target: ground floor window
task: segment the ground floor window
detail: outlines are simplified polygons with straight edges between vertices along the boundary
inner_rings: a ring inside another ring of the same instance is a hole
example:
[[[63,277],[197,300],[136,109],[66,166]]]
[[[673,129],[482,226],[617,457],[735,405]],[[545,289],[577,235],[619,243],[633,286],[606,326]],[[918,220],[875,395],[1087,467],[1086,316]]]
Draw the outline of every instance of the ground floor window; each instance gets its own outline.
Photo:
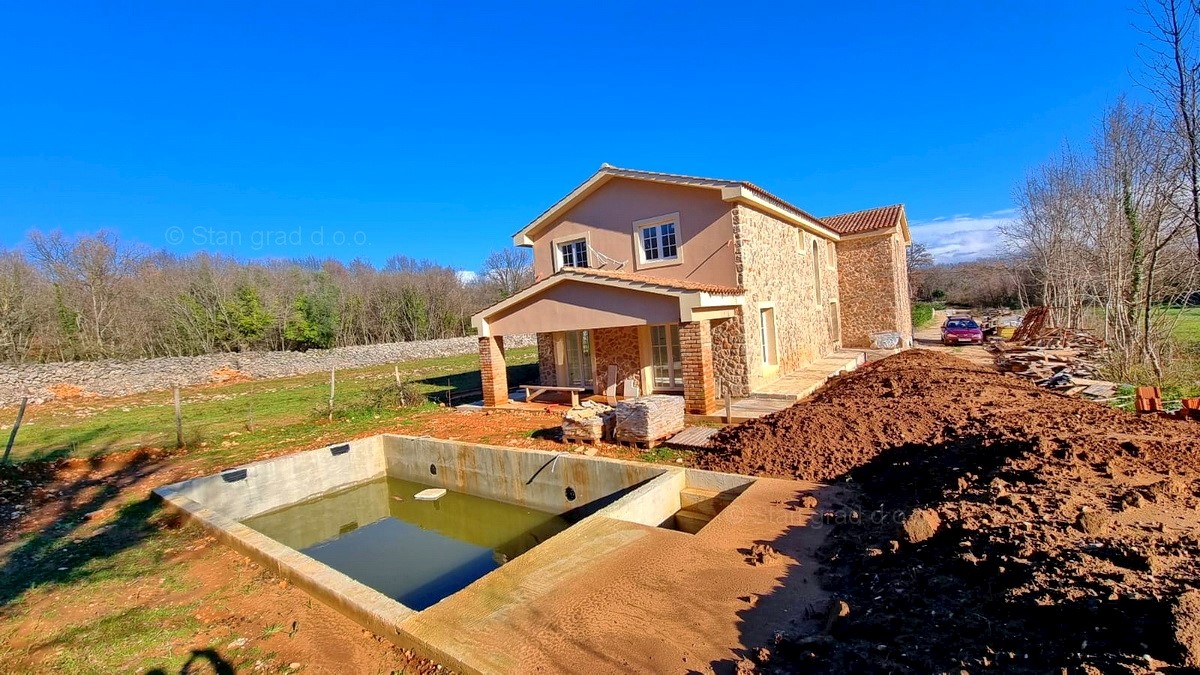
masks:
[[[678,324],[666,326],[652,326],[650,330],[652,366],[654,389],[657,391],[683,388],[682,360],[680,342],[680,332]]]
[[[591,336],[588,330],[570,331],[563,334],[563,339],[566,367],[566,386],[591,387],[593,382]]]
[[[762,349],[762,360],[765,365],[778,365],[776,341],[776,331],[774,313],[774,308],[764,308],[760,310],[760,333]]]

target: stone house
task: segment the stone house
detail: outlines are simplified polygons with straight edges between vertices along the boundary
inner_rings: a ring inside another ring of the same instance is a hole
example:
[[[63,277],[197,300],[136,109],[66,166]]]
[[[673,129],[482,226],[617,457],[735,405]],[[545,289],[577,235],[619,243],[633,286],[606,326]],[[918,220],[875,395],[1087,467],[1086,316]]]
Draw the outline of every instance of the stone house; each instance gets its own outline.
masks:
[[[502,336],[537,332],[541,384],[578,387],[625,396],[650,393],[682,394],[689,412],[703,414],[715,411],[724,393],[742,397],[837,349],[870,346],[872,333],[897,331],[906,345],[912,340],[905,250],[911,242],[903,206],[898,205],[824,218],[816,217],[750,183],[617,168],[607,164],[513,236],[515,245],[533,247],[536,282],[472,317],[479,337],[485,406],[508,401]]]

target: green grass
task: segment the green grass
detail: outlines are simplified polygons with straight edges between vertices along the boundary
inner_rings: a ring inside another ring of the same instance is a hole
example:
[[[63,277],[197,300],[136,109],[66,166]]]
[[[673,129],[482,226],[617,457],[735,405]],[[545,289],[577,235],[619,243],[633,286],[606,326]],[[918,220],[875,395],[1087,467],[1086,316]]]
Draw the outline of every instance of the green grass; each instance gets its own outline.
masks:
[[[123,610],[84,624],[71,626],[51,637],[51,643],[60,651],[54,660],[57,672],[108,674],[116,672],[131,672],[139,667],[164,667],[170,672],[180,672],[190,655],[172,654],[171,642],[188,638],[194,633],[198,623],[193,617],[194,606],[175,607],[135,607]]]
[[[932,303],[920,302],[916,302],[911,304],[911,317],[914,328],[919,328],[928,324],[932,321],[934,312],[934,306]]]
[[[675,449],[664,446],[658,446],[643,453],[638,457],[640,461],[651,463],[674,463],[677,459],[685,457],[690,454],[689,452]]]
[[[329,393],[329,373],[313,374],[216,386],[188,387],[182,393],[184,439],[190,453],[197,453],[213,465],[281,444],[303,445],[330,431],[327,417]],[[171,392],[156,392],[117,399],[89,399],[29,407],[11,456],[15,462],[66,457],[92,457],[111,452],[147,447],[172,448],[175,444],[175,426]],[[338,371],[335,392],[335,420],[337,432],[344,438],[400,423],[422,408],[382,408],[366,405],[372,391],[395,381],[392,365]],[[456,404],[476,399],[481,386],[477,355],[472,354],[400,363],[400,376],[435,401]],[[509,381],[515,384],[536,379],[536,347],[509,350]],[[10,425],[16,410],[1,410],[0,420]]]
[[[1200,345],[1200,308],[1193,307],[1180,310],[1171,310],[1172,315],[1178,314],[1178,321],[1175,326],[1173,332],[1173,337],[1183,343],[1191,345]]]

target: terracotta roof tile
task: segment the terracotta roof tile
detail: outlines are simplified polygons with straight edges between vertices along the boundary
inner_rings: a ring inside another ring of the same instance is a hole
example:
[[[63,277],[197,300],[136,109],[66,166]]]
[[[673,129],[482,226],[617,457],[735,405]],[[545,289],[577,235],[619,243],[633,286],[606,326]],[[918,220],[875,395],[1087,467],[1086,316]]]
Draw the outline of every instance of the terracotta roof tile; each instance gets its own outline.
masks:
[[[900,223],[905,209],[902,204],[893,205],[838,215],[825,217],[821,219],[829,228],[842,235],[858,234],[893,227]]]
[[[736,287],[709,284],[687,280],[648,276],[639,274],[606,269],[565,267],[555,274],[579,277],[596,277],[626,281],[652,285],[675,290],[701,292],[705,292],[717,295],[740,295],[744,293],[743,289]]]

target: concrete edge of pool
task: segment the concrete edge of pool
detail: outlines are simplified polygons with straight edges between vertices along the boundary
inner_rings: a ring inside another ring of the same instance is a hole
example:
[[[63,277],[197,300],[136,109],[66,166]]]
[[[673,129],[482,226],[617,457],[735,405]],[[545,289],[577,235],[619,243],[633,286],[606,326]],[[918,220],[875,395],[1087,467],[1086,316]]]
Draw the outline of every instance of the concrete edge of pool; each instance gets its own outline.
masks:
[[[557,608],[576,591],[596,591],[627,557],[632,565],[669,549],[728,568],[729,582],[715,585],[734,622],[737,613],[729,598],[768,591],[778,585],[774,572],[746,574],[745,552],[765,535],[781,537],[791,527],[812,525],[815,514],[795,506],[801,495],[829,489],[822,486],[563,453],[463,443],[430,438],[386,434],[262,461],[159,488],[153,492],[231,547],[382,637],[462,672],[517,672],[545,660],[561,671],[556,655],[562,650],[547,645],[527,654],[530,645],[514,645],[515,636],[554,632],[552,611],[525,613],[543,604]],[[243,519],[385,476],[402,478],[560,514],[572,514],[577,523],[420,613],[343,574],[242,524]],[[686,585],[652,584],[639,595],[667,604],[696,601]],[[605,623],[583,632],[608,633]],[[637,571],[643,578],[654,580],[655,572]],[[612,601],[619,602],[623,593],[612,593]]]

